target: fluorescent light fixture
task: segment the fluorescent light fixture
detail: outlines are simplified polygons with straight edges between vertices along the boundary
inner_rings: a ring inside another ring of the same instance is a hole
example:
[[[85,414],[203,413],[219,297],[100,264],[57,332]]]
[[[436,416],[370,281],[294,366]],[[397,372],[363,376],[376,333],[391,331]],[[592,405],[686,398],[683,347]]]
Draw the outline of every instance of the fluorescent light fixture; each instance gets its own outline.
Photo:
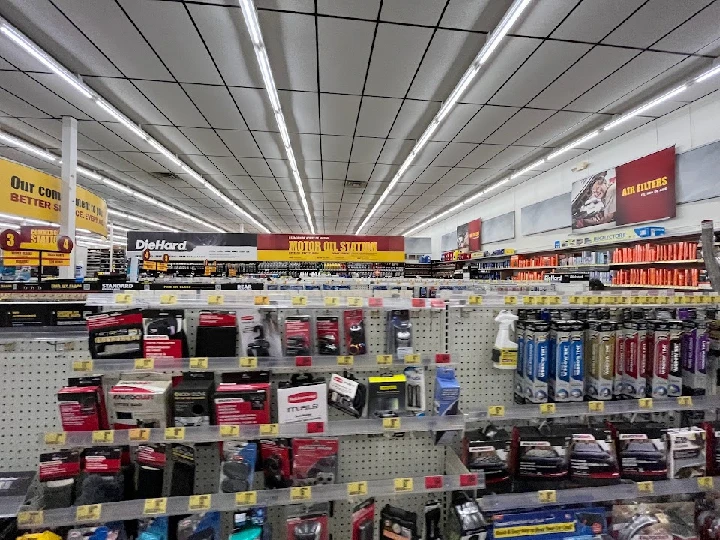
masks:
[[[78,165],[77,168],[78,173],[79,173],[89,178],[99,181],[103,180],[102,179],[101,175],[98,174],[84,167]]]
[[[14,28],[7,23],[3,22],[0,31],[25,50],[78,91],[87,98],[92,98],[92,94],[89,88],[50,56]]]
[[[57,161],[57,157],[39,148],[14,137],[4,132],[0,131],[0,139],[13,146],[24,150],[34,154],[48,161],[53,162]]]
[[[177,166],[181,166],[182,162],[173,154],[160,143],[153,139],[148,139],[148,143],[160,153]]]
[[[545,158],[542,158],[517,172],[511,175],[509,179],[514,179],[529,172],[545,162]]]
[[[568,151],[588,141],[600,134],[600,130],[596,130],[562,147],[558,150],[550,154],[547,158],[547,160],[551,160]]]
[[[720,73],[720,65],[718,65],[701,74],[694,79],[694,83],[700,83]]]
[[[144,140],[148,138],[147,134],[137,125],[130,120],[107,102],[101,99],[96,99],[96,104],[123,125],[134,133],[139,137]]]
[[[609,130],[623,123],[632,118],[637,116],[685,91],[688,87],[687,83],[676,88],[629,112],[624,114],[617,119],[612,121],[604,126],[602,130]]]
[[[156,227],[173,232],[179,232],[179,230],[175,228],[151,221],[144,217],[140,217],[120,211],[112,209],[108,209],[108,215],[127,220],[136,222],[141,223],[146,226],[151,226]]]
[[[531,2],[531,0],[520,0],[515,2],[506,13],[498,26],[494,30],[484,45],[477,58],[476,62],[480,65],[485,63],[496,49],[520,16]]]

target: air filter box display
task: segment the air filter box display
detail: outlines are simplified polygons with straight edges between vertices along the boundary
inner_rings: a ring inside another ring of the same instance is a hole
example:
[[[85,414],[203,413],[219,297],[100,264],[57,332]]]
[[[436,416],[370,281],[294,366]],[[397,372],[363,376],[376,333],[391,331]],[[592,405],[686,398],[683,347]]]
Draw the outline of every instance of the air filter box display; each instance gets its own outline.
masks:
[[[109,395],[114,414],[113,429],[128,429],[141,427],[148,428],[166,428],[169,424],[169,412],[168,399],[170,392],[171,384],[170,380],[148,378],[144,379],[137,378],[132,380],[121,380],[109,390]]]
[[[233,357],[237,355],[237,343],[238,333],[236,313],[227,311],[206,311],[200,313],[199,318],[196,337],[196,355],[200,357]]]
[[[139,309],[125,311],[104,313],[87,318],[87,326],[89,333],[89,347],[92,358],[138,358],[144,356],[142,344],[143,340],[143,317]]]
[[[639,424],[624,422],[613,422],[610,426],[615,439],[621,478],[630,480],[641,481],[661,479],[667,478],[667,457],[665,427],[661,424],[650,422]]]
[[[213,406],[214,372],[186,372],[179,383],[173,389],[174,426],[199,426],[211,424]]]
[[[294,374],[289,382],[281,382],[277,388],[278,404],[278,422],[282,424],[314,421],[327,422],[327,386],[324,379],[317,379],[307,373],[302,375]]]
[[[388,416],[395,416],[404,413],[406,406],[405,402],[406,392],[405,388],[406,384],[406,376],[400,374],[392,376],[379,376],[369,377],[368,394],[368,416],[373,417],[380,418]]]
[[[223,381],[217,386],[215,394],[215,416],[217,425],[232,424],[263,424],[270,423],[270,393],[269,372],[265,371],[257,372],[227,373],[223,375]]]
[[[143,356],[153,358],[187,358],[189,354],[185,327],[184,310],[143,310],[143,328],[144,332],[143,347]]]

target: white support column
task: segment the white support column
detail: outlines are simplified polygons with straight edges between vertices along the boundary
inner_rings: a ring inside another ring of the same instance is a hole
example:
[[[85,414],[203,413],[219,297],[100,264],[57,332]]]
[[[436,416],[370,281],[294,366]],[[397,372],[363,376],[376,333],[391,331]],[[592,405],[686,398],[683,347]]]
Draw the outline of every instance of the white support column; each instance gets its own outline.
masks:
[[[61,192],[62,208],[60,220],[60,236],[69,236],[75,244],[76,192],[77,166],[77,122],[75,118],[69,117],[63,117],[62,128],[62,162],[61,169],[62,187]],[[69,267],[61,267],[59,271],[59,277],[69,279],[75,277],[75,251],[70,252],[70,262]]]
[[[108,225],[108,230],[110,243],[109,262],[109,271],[114,273],[114,241],[113,243],[114,229],[113,224],[111,221]]]
[[[244,233],[244,223],[240,223],[239,226],[240,230],[239,231],[240,233]]]

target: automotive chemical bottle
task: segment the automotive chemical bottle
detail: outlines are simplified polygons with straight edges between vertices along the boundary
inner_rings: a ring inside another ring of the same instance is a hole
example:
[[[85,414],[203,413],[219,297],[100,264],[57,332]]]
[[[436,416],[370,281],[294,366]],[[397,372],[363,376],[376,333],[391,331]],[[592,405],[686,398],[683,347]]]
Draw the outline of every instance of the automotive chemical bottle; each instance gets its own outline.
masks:
[[[563,402],[570,401],[570,382],[571,376],[570,343],[571,335],[570,331],[571,327],[568,321],[553,320],[550,324],[549,361],[549,395],[550,399],[556,402]]]
[[[584,336],[585,322],[578,320],[569,321],[570,327],[570,341],[569,345],[570,353],[570,401],[583,401],[585,372],[584,365]]]
[[[524,385],[523,383],[524,401],[530,404],[533,393],[532,387],[534,378],[535,350],[535,344],[536,346],[534,325],[536,321],[528,321],[526,324],[526,328],[524,346],[525,350],[523,355],[524,363]]]
[[[520,404],[524,403],[524,396],[525,378],[524,374],[525,364],[525,346],[527,321],[522,316],[524,312],[520,311],[520,317],[516,325],[516,338],[518,350],[517,361],[517,367],[515,372],[514,385],[514,402]]]
[[[510,331],[514,330],[515,322],[518,320],[518,316],[506,310],[501,310],[494,320],[499,323],[499,328],[492,353],[492,360],[494,368],[503,369],[516,369],[518,360],[518,344],[510,339]]]
[[[546,403],[548,400],[548,378],[549,356],[549,323],[546,321],[535,321],[533,324],[535,344],[535,353],[533,377],[531,388],[532,392],[530,403]]]
[[[681,362],[682,342],[683,328],[682,321],[678,320],[672,320],[668,322],[669,338],[669,360],[668,383],[668,397],[676,397],[682,395],[682,367]]]

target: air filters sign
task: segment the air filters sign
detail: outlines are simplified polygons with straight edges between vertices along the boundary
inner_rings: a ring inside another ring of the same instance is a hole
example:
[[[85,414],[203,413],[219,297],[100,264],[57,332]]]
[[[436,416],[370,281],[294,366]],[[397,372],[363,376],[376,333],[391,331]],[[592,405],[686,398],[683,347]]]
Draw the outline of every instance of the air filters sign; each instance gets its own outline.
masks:
[[[167,254],[170,261],[191,261],[213,260],[229,262],[240,261],[257,261],[257,235],[246,233],[175,233],[160,231],[128,231],[127,257],[140,256],[144,250],[149,249],[152,259],[158,259],[163,255]]]
[[[259,234],[258,238],[257,251],[259,261],[357,262],[404,262],[405,258],[404,245],[404,236],[362,236],[340,235],[277,235]]]

